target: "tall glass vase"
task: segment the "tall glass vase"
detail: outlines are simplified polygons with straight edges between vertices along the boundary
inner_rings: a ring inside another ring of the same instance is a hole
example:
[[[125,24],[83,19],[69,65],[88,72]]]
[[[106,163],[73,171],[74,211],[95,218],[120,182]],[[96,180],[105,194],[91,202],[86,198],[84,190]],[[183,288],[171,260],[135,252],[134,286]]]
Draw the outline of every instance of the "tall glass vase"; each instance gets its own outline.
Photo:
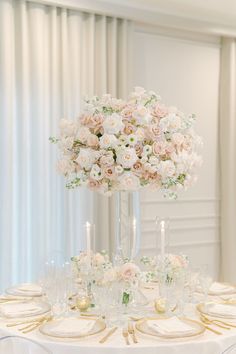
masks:
[[[115,207],[115,224],[116,246],[116,255],[119,255],[123,261],[133,261],[138,254],[140,248],[141,234],[140,209],[139,192],[133,192],[121,191],[116,194]]]

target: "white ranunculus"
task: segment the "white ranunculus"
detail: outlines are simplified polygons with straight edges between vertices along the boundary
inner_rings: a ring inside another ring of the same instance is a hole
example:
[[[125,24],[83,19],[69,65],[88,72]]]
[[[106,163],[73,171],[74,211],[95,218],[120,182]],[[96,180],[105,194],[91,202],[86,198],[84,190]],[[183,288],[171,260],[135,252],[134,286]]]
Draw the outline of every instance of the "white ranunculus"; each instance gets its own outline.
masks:
[[[105,118],[105,119],[102,125],[105,133],[110,134],[117,134],[124,128],[124,124],[122,120],[122,116],[116,113],[113,113],[113,114]]]
[[[142,155],[145,156],[150,155],[152,152],[152,146],[148,145],[146,145],[143,147],[143,151]]]
[[[136,110],[133,111],[132,115],[135,119],[137,123],[141,125],[146,124],[148,124],[151,120],[152,118],[148,109],[144,106],[138,106]]]
[[[136,152],[134,148],[122,148],[124,149],[119,149],[117,152],[117,163],[121,165],[122,165],[123,168],[130,168],[134,165],[138,158],[136,154]]]
[[[88,138],[91,134],[89,128],[85,127],[84,128],[83,126],[79,128],[77,133],[76,138],[77,139],[84,144],[87,142]]]
[[[91,171],[90,172],[90,177],[96,180],[101,180],[103,177],[103,175],[100,167],[96,164],[95,163],[92,167]]]
[[[125,172],[118,178],[120,185],[120,189],[123,190],[137,190],[140,186],[140,182],[138,177],[133,174],[129,172]]]
[[[117,145],[118,141],[118,140],[115,135],[109,134],[103,134],[105,135],[101,136],[99,142],[100,140],[100,146],[102,149],[106,149],[111,147],[115,147]]]
[[[172,161],[168,160],[164,161],[160,161],[158,170],[163,179],[170,177],[172,177],[175,173],[176,169],[174,163]]]
[[[90,169],[95,161],[96,157],[92,149],[80,149],[79,155],[78,156],[76,160],[76,161],[81,167],[86,169],[86,170]]]
[[[60,133],[62,137],[68,137],[75,136],[78,128],[76,123],[70,120],[62,119],[61,118],[59,125]]]

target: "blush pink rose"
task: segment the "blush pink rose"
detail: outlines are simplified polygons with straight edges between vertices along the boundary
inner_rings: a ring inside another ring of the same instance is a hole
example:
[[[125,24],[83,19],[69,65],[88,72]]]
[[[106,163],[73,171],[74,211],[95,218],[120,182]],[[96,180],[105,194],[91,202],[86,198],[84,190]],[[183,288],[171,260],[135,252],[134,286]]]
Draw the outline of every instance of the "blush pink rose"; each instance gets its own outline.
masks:
[[[137,277],[140,272],[140,271],[139,267],[132,263],[124,263],[120,268],[120,273],[119,271],[120,277],[123,281],[129,282],[134,281],[136,277]]]
[[[99,140],[97,136],[93,134],[90,134],[87,139],[87,143],[89,147],[97,147],[99,144]]]
[[[154,108],[152,114],[155,117],[160,119],[161,118],[165,117],[168,113],[168,108],[163,105],[157,104]]]
[[[100,182],[96,180],[92,179],[89,179],[88,184],[89,185],[87,185],[89,189],[94,190],[95,190],[99,189],[100,185]]]

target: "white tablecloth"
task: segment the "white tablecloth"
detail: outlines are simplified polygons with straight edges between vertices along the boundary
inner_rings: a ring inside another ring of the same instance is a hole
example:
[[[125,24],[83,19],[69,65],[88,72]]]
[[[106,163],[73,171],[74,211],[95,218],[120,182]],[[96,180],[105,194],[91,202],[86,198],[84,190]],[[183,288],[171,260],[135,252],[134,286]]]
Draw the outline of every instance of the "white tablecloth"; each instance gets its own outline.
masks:
[[[223,333],[221,335],[217,335],[211,332],[207,331],[202,335],[200,337],[189,340],[167,341],[145,335],[137,332],[137,335],[139,343],[126,346],[120,329],[108,339],[108,341],[103,344],[99,344],[99,339],[103,337],[107,330],[104,332],[86,339],[67,340],[69,341],[52,339],[41,334],[38,330],[24,335],[41,343],[55,354],[220,354],[233,343],[236,343],[236,328],[232,328],[231,330],[226,330],[219,328],[213,327]],[[9,335],[23,335],[17,329],[16,327],[6,327],[6,321],[0,319],[0,336]],[[187,307],[186,312],[189,318],[197,318],[195,307],[192,305]],[[0,353],[1,354],[9,354],[7,353]]]
[[[193,354],[220,354],[233,343],[236,343],[236,328],[228,331],[222,329],[223,335],[219,336],[208,331],[202,336],[193,340],[177,342],[178,341],[170,341],[168,342],[142,335],[138,333],[137,336],[140,343],[127,346],[124,344],[124,340],[122,336],[121,331],[117,331],[105,344],[99,344],[98,341],[103,335],[96,335],[88,339],[75,340],[67,342],[58,340],[51,340],[43,335],[38,331],[24,335],[37,341],[38,341],[51,350],[55,354],[129,354]],[[19,335],[19,330],[7,328],[2,322],[1,324],[0,335]],[[0,353],[4,354],[8,353]]]

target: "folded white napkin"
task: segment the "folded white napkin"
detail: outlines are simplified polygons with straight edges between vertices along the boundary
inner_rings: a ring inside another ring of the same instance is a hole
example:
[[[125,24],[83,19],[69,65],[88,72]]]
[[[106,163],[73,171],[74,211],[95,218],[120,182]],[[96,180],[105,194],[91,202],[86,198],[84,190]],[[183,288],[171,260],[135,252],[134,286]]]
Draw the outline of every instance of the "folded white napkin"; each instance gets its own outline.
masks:
[[[41,311],[41,307],[35,303],[31,303],[27,302],[28,303],[24,303],[20,302],[22,303],[7,303],[0,305],[0,311],[4,316],[19,317],[26,315],[33,314],[31,315],[37,314],[40,309]]]
[[[182,321],[176,317],[173,317],[168,319],[162,320],[148,320],[147,323],[149,327],[150,328],[156,332],[160,334],[166,335],[169,334],[189,334],[194,332],[194,328]]]
[[[211,286],[209,292],[212,293],[218,294],[219,292],[219,294],[231,292],[235,290],[235,287],[234,287],[230,285],[217,282],[214,282]]]
[[[21,284],[15,287],[15,289],[20,291],[21,292],[26,293],[31,292],[29,293],[41,294],[42,292],[42,288],[38,284],[28,283],[25,283]]]
[[[56,336],[64,335],[73,336],[85,335],[89,333],[95,324],[95,321],[89,320],[81,320],[74,318],[66,318],[54,324],[54,326],[50,328],[50,333],[53,335],[58,335]]]
[[[208,304],[207,307],[207,312],[208,310],[209,314],[216,315],[229,315],[236,316],[236,306],[232,306],[227,304]]]

